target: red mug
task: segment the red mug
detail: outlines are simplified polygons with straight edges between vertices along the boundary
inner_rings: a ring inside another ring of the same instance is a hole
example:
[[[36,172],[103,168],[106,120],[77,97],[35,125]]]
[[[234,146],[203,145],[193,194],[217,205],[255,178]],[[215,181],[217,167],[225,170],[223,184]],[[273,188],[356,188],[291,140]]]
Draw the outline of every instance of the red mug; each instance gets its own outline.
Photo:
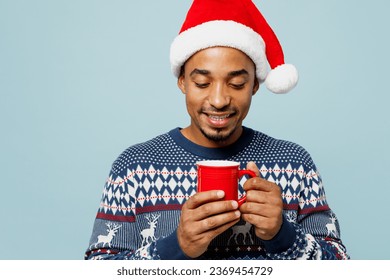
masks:
[[[197,189],[198,192],[214,190],[223,190],[225,193],[225,200],[233,200],[237,201],[239,206],[246,201],[246,194],[239,199],[238,198],[238,182],[241,177],[245,175],[252,177],[256,177],[256,175],[253,171],[249,170],[239,170],[239,162],[220,160],[207,160],[205,161],[200,161],[196,163],[197,167],[197,178],[198,182]]]

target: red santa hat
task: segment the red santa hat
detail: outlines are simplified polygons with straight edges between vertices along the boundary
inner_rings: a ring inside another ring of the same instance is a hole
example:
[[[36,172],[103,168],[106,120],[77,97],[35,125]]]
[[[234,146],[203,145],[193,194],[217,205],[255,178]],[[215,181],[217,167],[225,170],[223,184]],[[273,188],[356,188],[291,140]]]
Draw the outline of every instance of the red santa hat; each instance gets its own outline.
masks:
[[[256,68],[256,76],[261,83],[264,82],[269,90],[275,93],[285,93],[294,88],[298,80],[298,73],[295,67],[290,64],[285,64],[283,50],[276,36],[271,28],[260,12],[251,0],[194,0],[188,12],[182,27],[178,35],[172,43],[170,53],[171,70],[177,78],[180,74],[180,70],[182,66],[192,55],[201,50],[209,47],[222,46],[235,48],[240,50],[249,56],[255,64]],[[268,63],[271,69],[269,71]]]

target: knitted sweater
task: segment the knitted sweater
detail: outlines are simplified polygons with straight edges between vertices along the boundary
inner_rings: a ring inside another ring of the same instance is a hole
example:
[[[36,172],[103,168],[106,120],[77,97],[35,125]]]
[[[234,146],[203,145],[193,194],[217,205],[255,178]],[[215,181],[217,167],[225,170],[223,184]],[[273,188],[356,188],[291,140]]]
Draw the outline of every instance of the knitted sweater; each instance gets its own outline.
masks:
[[[85,254],[85,259],[187,259],[179,247],[176,233],[182,206],[190,196],[196,193],[197,175],[195,163],[201,160],[230,160],[240,162],[241,168],[245,168],[247,162],[252,161],[256,163],[263,178],[276,184],[281,188],[283,204],[283,223],[279,232],[272,240],[264,241],[255,235],[253,226],[248,223],[241,221],[214,239],[210,244],[207,250],[199,259],[349,259],[340,237],[340,230],[337,218],[328,206],[321,178],[309,154],[299,145],[270,137],[260,132],[244,127],[243,133],[237,142],[227,148],[206,148],[192,143],[183,136],[178,128],[144,143],[132,146],[123,152],[114,163],[104,188],[100,206],[97,213],[89,246]],[[239,181],[240,193],[246,177]]]

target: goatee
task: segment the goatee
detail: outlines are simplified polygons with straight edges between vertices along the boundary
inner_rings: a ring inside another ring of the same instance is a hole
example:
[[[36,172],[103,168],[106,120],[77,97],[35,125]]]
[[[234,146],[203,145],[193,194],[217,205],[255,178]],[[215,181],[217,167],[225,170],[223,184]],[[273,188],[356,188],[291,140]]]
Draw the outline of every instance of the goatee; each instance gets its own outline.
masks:
[[[202,133],[207,139],[216,143],[223,143],[229,140],[230,137],[234,134],[235,130],[235,129],[232,130],[226,133],[221,129],[214,129],[214,133],[208,133],[201,128],[200,130]]]

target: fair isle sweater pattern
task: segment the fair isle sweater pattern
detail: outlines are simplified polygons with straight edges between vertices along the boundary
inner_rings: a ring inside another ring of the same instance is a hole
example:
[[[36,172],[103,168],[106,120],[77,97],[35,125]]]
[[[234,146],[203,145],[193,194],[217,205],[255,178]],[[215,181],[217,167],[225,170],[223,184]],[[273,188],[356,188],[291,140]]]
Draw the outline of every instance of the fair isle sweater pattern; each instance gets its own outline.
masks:
[[[185,139],[178,128],[144,143],[132,146],[123,152],[113,164],[108,178],[104,187],[100,206],[97,213],[89,246],[85,255],[85,259],[186,259],[178,244],[176,230],[179,220],[181,207],[189,197],[196,193],[197,175],[195,163],[201,160],[216,159],[237,161],[241,163],[241,168],[245,168],[247,162],[254,161],[259,168],[262,177],[278,185],[282,191],[284,221],[280,232],[271,241],[263,241],[256,237],[252,226],[242,221],[213,240],[208,249],[199,259],[349,259],[340,237],[340,228],[337,218],[328,205],[320,174],[307,151],[295,143],[272,138],[260,132],[244,127],[244,132],[236,143],[226,148],[212,149],[199,146]],[[239,182],[241,195],[243,185],[246,179],[244,176]]]

